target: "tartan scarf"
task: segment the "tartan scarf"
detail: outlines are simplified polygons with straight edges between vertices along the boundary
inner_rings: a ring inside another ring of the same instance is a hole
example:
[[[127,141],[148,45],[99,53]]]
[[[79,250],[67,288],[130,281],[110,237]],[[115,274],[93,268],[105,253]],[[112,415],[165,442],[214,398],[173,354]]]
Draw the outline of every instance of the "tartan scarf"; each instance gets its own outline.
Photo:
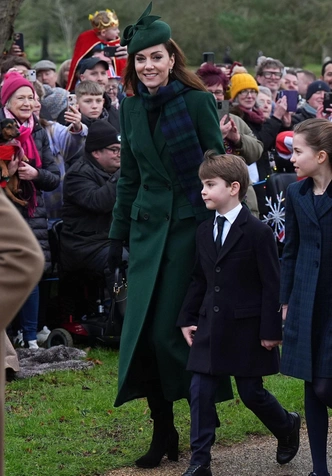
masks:
[[[150,95],[146,87],[140,82],[138,86],[139,95],[143,105],[147,111],[152,111],[161,107],[161,114],[160,119],[161,129],[174,164],[180,184],[193,208],[197,222],[206,219],[206,208],[201,196],[201,184],[198,174],[198,169],[203,159],[203,153],[191,118],[188,112],[183,94],[192,89],[176,79],[164,87],[160,87],[155,95]]]

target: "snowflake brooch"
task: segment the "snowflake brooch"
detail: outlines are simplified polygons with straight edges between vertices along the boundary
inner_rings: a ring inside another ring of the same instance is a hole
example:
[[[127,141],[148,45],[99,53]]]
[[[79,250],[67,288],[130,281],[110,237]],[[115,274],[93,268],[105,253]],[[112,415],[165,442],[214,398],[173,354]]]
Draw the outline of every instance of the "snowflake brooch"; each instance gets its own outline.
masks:
[[[280,242],[284,242],[285,228],[285,208],[281,203],[286,199],[282,197],[284,196],[282,191],[276,195],[277,199],[277,203],[272,203],[272,198],[265,197],[266,203],[270,210],[267,215],[263,215],[263,222],[269,225],[272,229],[275,236]]]

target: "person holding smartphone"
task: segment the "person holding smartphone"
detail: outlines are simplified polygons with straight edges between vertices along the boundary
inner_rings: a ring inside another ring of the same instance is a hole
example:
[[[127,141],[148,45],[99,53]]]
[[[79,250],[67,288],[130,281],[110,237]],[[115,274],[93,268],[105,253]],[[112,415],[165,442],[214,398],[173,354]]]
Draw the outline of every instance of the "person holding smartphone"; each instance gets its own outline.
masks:
[[[241,155],[245,159],[247,166],[259,160],[263,152],[263,144],[257,139],[248,126],[241,118],[229,112],[220,118],[220,127],[222,134],[226,151],[229,154]],[[224,99],[224,93],[227,89],[229,81],[227,77],[220,68],[210,64],[205,64],[195,72],[203,82],[207,88],[214,96],[219,109],[219,104],[229,106],[229,101]],[[255,216],[259,216],[258,209],[257,199],[253,189],[252,184],[250,184],[246,196],[246,203],[250,210]]]
[[[119,29],[119,21],[115,11],[105,10],[88,15],[93,29],[81,33],[78,37],[75,45],[68,78],[66,89],[70,91],[74,90],[77,80],[76,72],[79,70],[79,64],[81,60],[92,56],[97,52],[102,52],[102,48],[107,47],[117,47],[113,57],[106,56],[102,53],[97,56],[111,64],[111,70],[112,76],[121,76],[126,65],[127,57],[127,46],[120,46]]]
[[[230,112],[242,118],[246,123],[257,138],[263,143],[264,149],[262,154],[259,160],[250,166],[249,172],[250,177],[253,182],[258,202],[259,210],[261,217],[268,212],[265,197],[265,185],[267,176],[269,176],[273,169],[270,163],[269,152],[274,146],[277,134],[281,131],[284,126],[289,127],[290,123],[290,113],[287,112],[287,98],[283,97],[277,101],[272,117],[266,119],[261,109],[257,106],[256,102],[259,90],[258,85],[253,76],[240,70],[231,77],[231,95],[232,105]]]
[[[329,111],[324,112],[324,97],[325,93],[329,93],[330,89],[329,85],[325,82],[321,80],[318,80],[311,83],[308,87],[306,95],[306,101],[302,107],[298,110],[296,114],[292,116],[292,126],[293,126],[307,119],[318,118],[325,118],[331,114],[332,108],[330,113]]]

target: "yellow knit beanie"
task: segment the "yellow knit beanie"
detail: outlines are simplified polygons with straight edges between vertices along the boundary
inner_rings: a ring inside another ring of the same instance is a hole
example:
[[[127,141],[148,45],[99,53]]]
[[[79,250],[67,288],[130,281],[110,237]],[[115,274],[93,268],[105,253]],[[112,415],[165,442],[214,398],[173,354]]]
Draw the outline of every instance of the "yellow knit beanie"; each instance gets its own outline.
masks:
[[[243,90],[248,89],[253,89],[257,91],[257,94],[259,91],[258,86],[256,81],[253,76],[247,73],[237,73],[232,76],[231,81],[231,99],[233,100],[237,95],[237,94]]]

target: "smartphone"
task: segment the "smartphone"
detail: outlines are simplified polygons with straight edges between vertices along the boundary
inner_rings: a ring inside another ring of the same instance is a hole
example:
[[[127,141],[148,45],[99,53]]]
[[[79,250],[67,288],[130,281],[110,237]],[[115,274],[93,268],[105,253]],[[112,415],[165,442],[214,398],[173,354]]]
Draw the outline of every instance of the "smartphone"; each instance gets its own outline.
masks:
[[[116,49],[117,51],[117,46],[107,46],[101,51],[103,51],[105,56],[108,57],[114,57],[115,55]]]
[[[227,123],[229,119],[229,100],[224,100],[222,101],[217,101],[217,109],[218,113],[219,121],[226,115],[227,115],[227,119],[226,119],[225,123]]]
[[[278,92],[277,96],[277,100],[285,96],[287,97],[287,112],[296,112],[298,103],[298,92],[294,90],[282,90]]]
[[[325,113],[329,113],[331,112],[326,110],[329,109],[327,108],[332,109],[332,92],[325,92],[324,95],[323,110]]]
[[[214,61],[215,57],[214,52],[204,52],[203,55],[203,63],[210,63],[214,64]]]
[[[19,47],[22,52],[24,52],[24,38],[23,33],[14,33],[13,38],[13,43]]]
[[[36,80],[36,70],[28,70],[25,75],[26,79],[27,79],[31,82],[35,82]]]
[[[67,110],[70,110],[70,106],[76,107],[77,105],[77,98],[75,94],[70,94],[68,95],[67,106]]]

